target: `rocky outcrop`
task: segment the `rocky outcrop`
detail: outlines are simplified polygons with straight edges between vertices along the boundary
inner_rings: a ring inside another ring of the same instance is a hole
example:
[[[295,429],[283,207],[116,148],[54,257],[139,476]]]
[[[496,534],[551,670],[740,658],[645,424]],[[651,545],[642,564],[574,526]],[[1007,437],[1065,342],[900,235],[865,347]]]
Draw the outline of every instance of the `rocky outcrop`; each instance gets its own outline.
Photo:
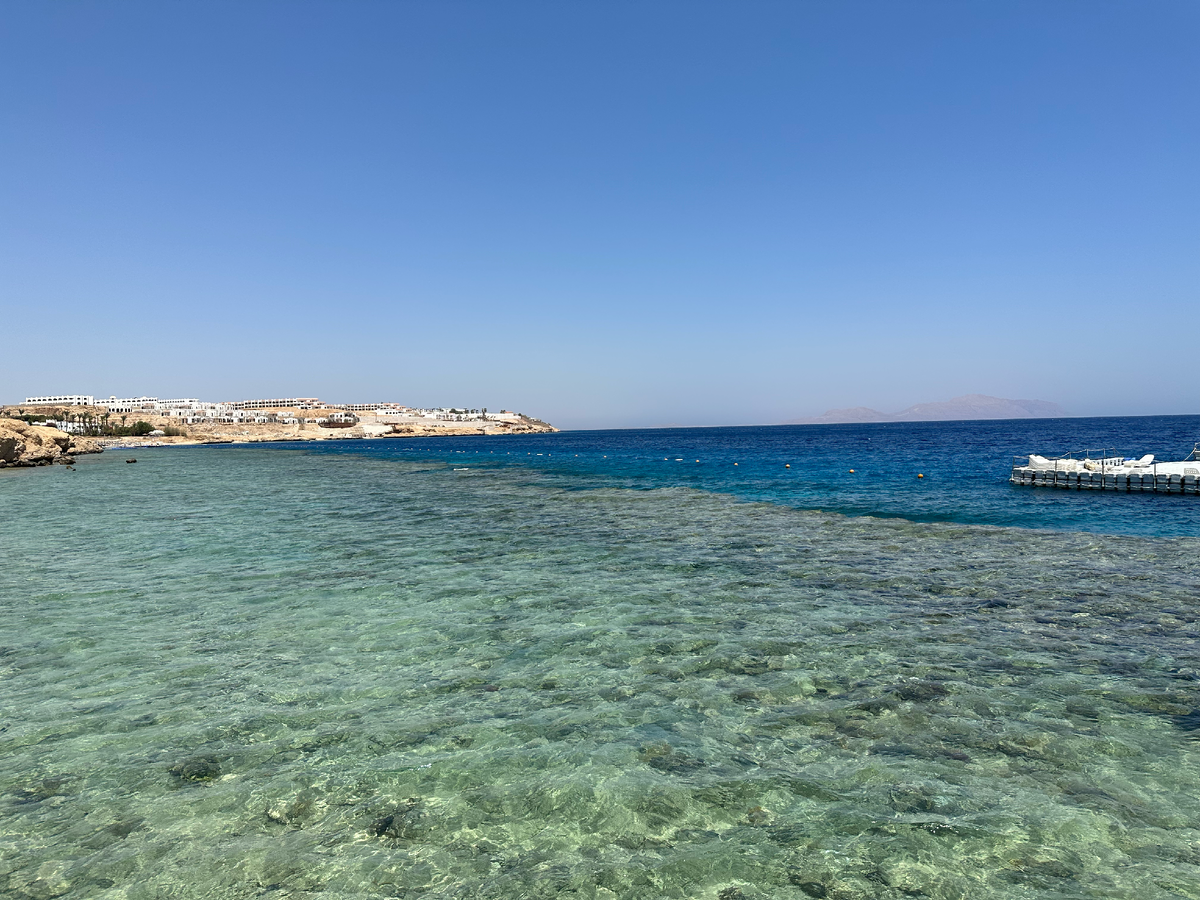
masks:
[[[387,434],[403,436],[427,436],[450,435],[454,436],[547,433],[557,433],[558,429],[538,419],[522,416],[519,420],[513,421],[453,422],[443,422],[420,420],[392,424]]]
[[[32,425],[18,419],[0,419],[0,467],[21,467],[73,462],[72,453],[100,452],[101,447],[85,438],[78,438],[54,428]]]
[[[73,455],[100,453],[104,451],[105,446],[102,442],[95,438],[72,435],[69,452]]]

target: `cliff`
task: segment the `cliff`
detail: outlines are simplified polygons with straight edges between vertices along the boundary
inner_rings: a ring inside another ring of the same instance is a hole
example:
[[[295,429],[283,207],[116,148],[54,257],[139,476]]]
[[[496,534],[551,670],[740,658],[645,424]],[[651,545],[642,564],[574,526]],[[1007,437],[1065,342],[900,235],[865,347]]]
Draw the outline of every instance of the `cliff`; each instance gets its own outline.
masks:
[[[79,438],[50,427],[30,425],[20,419],[0,419],[0,467],[24,467],[74,462],[71,454],[100,452],[102,448],[99,444],[86,438]]]

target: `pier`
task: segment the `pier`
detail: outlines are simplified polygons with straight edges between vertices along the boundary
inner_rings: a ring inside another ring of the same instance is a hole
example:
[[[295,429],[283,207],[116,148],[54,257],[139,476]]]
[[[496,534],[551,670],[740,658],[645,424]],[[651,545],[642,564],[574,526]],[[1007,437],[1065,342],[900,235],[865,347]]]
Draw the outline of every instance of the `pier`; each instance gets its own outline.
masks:
[[[1014,458],[1009,482],[1016,485],[1082,490],[1097,490],[1200,495],[1200,446],[1185,461],[1139,465],[1137,461],[1118,456],[1111,450],[1087,450],[1052,458],[1034,456]]]

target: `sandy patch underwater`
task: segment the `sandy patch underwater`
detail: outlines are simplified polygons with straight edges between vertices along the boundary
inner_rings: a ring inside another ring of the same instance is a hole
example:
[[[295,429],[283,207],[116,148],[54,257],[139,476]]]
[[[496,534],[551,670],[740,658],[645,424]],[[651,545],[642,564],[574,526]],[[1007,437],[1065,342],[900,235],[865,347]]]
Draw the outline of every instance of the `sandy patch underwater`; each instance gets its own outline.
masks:
[[[0,575],[0,882],[13,897],[798,897],[1200,897],[1200,686],[1196,634],[1197,542],[849,518],[759,504],[683,488],[570,490],[532,471],[465,471],[427,462],[324,457],[290,451],[191,449],[145,454],[134,467],[113,458],[0,483],[5,518]]]

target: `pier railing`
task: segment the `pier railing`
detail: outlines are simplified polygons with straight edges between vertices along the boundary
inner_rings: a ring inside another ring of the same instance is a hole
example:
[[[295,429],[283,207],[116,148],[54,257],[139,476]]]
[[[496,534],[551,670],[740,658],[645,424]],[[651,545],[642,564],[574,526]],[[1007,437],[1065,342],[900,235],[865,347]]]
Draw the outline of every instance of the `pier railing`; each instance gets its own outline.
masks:
[[[1101,465],[1101,471],[1122,465],[1127,458],[1117,454],[1116,448],[1100,448],[1096,449],[1085,449],[1067,452],[1062,454],[1041,457],[1049,461],[1056,463],[1068,461],[1083,462],[1090,460]],[[1029,455],[1013,457],[1013,469],[1029,466]],[[1055,471],[1060,467],[1056,464]]]

